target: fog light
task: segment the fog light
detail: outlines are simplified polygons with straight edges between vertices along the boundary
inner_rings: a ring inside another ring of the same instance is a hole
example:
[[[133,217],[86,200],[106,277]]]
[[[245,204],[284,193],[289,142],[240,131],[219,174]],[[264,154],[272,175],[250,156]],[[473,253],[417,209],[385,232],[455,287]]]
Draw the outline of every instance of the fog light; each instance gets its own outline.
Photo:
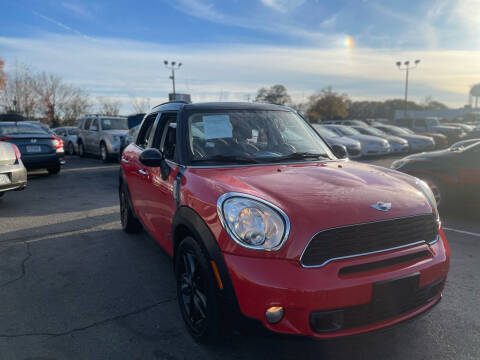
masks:
[[[266,314],[265,314],[267,322],[271,324],[275,324],[279,322],[283,317],[284,313],[284,311],[283,307],[279,306],[272,306],[266,310]]]

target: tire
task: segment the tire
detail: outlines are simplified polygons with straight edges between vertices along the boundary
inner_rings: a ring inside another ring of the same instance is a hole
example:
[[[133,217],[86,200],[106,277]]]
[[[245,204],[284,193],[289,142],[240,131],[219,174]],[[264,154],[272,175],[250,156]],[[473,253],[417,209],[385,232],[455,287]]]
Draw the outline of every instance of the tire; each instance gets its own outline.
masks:
[[[183,319],[188,331],[195,341],[202,343],[218,343],[223,333],[223,325],[218,298],[217,284],[210,266],[208,259],[200,245],[191,237],[186,237],[180,244],[176,251],[175,272],[177,287],[177,300]]]
[[[105,163],[109,162],[110,158],[107,147],[106,147],[105,143],[102,142],[100,145],[100,157],[103,163]]]
[[[85,157],[86,155],[83,143],[81,140],[78,144],[78,155],[81,157]]]
[[[58,165],[54,167],[52,167],[47,169],[50,175],[55,175],[59,173],[61,169],[61,167],[62,166]]]
[[[72,142],[69,142],[67,148],[67,153],[70,155],[74,155],[75,153],[74,147]]]
[[[122,185],[119,192],[120,204],[120,209],[121,225],[123,230],[128,233],[139,233],[142,229],[142,225],[134,215],[133,209],[131,209],[129,199],[129,194],[127,189],[125,185]]]

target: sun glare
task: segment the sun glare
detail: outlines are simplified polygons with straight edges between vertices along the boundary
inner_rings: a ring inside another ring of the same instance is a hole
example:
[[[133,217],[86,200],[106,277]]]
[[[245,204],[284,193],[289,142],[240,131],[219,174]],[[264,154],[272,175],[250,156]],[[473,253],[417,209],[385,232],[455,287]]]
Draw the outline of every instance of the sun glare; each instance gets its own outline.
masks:
[[[348,35],[345,38],[344,43],[345,47],[346,47],[350,49],[354,47],[355,43],[355,42],[352,36]]]

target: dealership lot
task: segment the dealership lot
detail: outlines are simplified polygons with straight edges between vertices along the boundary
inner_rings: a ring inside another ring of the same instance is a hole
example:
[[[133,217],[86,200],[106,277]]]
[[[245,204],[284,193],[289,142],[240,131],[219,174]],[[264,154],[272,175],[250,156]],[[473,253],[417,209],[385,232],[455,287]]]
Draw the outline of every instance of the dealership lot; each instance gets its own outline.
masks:
[[[422,318],[404,325],[378,333],[331,341],[324,341],[267,334],[236,334],[227,338],[221,346],[207,347],[195,344],[185,330],[175,299],[176,294],[171,261],[158,245],[145,234],[127,235],[120,228],[117,188],[118,164],[103,164],[98,160],[72,157],[58,176],[49,176],[44,172],[31,173],[27,191],[7,193],[0,201],[0,304],[0,359],[11,359],[262,359],[266,358],[289,359],[476,359],[480,357],[480,314],[478,310],[480,295],[480,256],[480,226],[477,213],[467,204],[443,210],[442,218],[451,247],[451,270],[442,302]],[[388,167],[393,158],[367,161]]]

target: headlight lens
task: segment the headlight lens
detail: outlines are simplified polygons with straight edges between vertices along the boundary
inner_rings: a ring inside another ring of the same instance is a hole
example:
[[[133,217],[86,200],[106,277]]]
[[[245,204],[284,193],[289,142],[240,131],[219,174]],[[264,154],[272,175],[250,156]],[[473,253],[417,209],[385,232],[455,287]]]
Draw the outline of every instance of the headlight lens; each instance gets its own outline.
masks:
[[[120,142],[121,138],[120,136],[116,135],[110,135],[109,137],[110,141],[115,142]]]
[[[432,191],[426,182],[417,178],[416,179],[416,183],[418,187],[419,187],[426,197],[430,203],[434,211],[438,218],[439,214],[437,204],[435,197]]]
[[[227,193],[219,198],[217,205],[219,216],[223,225],[231,237],[235,241],[240,245],[251,249],[271,251],[279,249],[283,244],[284,240],[288,237],[289,227],[289,221],[285,214],[275,206],[257,198],[251,197],[247,195],[234,193]]]

